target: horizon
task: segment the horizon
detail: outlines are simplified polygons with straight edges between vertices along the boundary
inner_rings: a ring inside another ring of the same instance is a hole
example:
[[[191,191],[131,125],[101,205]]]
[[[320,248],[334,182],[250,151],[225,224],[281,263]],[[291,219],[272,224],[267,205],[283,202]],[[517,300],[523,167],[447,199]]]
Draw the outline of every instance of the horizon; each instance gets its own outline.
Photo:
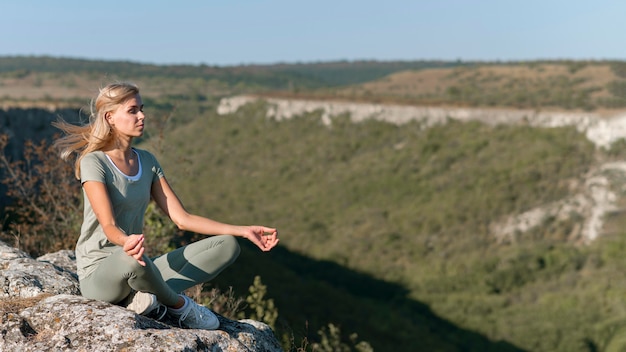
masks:
[[[324,0],[313,5],[297,4],[283,0],[269,0],[261,3],[249,0],[224,3],[205,3],[184,2],[174,5],[162,0],[130,3],[112,0],[105,7],[73,0],[66,1],[63,7],[40,0],[27,0],[0,4],[0,11],[4,16],[0,29],[5,34],[0,39],[0,56],[44,56],[102,61],[120,61],[159,65],[197,65],[228,66],[351,61],[426,61],[503,62],[571,60],[578,61],[610,61],[626,59],[626,48],[619,45],[626,26],[620,15],[626,11],[626,4],[615,0],[599,0],[595,2],[558,0],[547,2],[532,0],[521,3],[504,3],[494,0],[471,3],[460,0],[443,0],[438,3],[391,0],[383,5],[373,1],[348,1],[337,3]]]
[[[626,58],[620,59],[541,59],[519,60],[462,60],[458,59],[454,60],[425,59],[403,60],[387,60],[365,59],[343,60],[314,61],[306,62],[279,62],[257,63],[242,63],[236,64],[212,65],[204,63],[158,63],[144,62],[126,59],[104,59],[84,57],[59,56],[45,55],[4,55],[0,54],[0,59],[7,58],[23,58],[84,61],[93,62],[122,63],[127,63],[141,65],[166,66],[189,66],[196,67],[203,66],[220,67],[224,68],[231,67],[252,67],[256,66],[263,67],[285,65],[308,65],[325,64],[348,63],[362,63],[366,62],[381,63],[390,63],[431,62],[444,62],[446,63],[457,62],[469,64],[501,64],[505,65],[512,64],[519,64],[535,62],[543,62],[547,63],[554,62],[588,62],[592,63],[615,62],[619,62],[626,61]]]

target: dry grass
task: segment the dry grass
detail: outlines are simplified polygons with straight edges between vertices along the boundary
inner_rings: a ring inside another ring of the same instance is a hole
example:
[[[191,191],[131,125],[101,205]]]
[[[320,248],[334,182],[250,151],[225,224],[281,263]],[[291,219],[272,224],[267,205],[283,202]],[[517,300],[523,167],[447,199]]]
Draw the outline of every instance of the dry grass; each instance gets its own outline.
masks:
[[[0,299],[0,311],[4,314],[10,313],[17,314],[23,310],[30,307],[34,306],[42,300],[52,295],[47,293],[43,293],[37,296],[26,298],[4,298]]]
[[[96,93],[93,81],[88,77],[77,74],[30,73],[23,76],[16,77],[10,76],[0,76],[0,95],[3,99],[26,100],[46,99],[51,100],[63,100],[79,98],[90,98]]]
[[[445,80],[451,73],[453,69],[429,69],[431,70],[413,71],[406,71],[390,75],[380,80],[370,82],[351,88],[346,89],[345,92],[356,93],[362,93],[369,92],[374,95],[391,93],[401,95],[407,94],[410,95],[421,95],[445,90],[451,84]]]
[[[496,89],[520,81],[527,81],[531,82],[553,78],[560,76],[567,77],[573,80],[585,80],[578,86],[582,88],[599,87],[604,89],[593,96],[607,95],[605,88],[608,83],[618,78],[612,71],[608,64],[588,65],[575,70],[563,64],[537,64],[535,65],[501,65],[422,70],[418,71],[408,71],[396,73],[379,80],[348,88],[338,92],[342,95],[361,95],[367,92],[372,95],[416,96],[434,94],[440,94],[450,87],[462,85],[470,81],[476,82],[486,88]]]
[[[206,82],[190,78],[170,79],[145,77],[140,79],[132,77],[118,77],[114,75],[90,73],[65,73],[61,74],[45,72],[31,72],[21,76],[7,75],[0,74],[0,107],[18,107],[25,104],[29,106],[46,104],[61,104],[68,101],[73,102],[73,106],[79,105],[85,105],[98,94],[99,87],[102,87],[111,82],[122,80],[128,80],[139,85],[144,97],[156,98],[171,94],[188,94],[193,93],[194,89],[200,89],[209,94],[215,94],[220,92],[221,86],[207,86]]]

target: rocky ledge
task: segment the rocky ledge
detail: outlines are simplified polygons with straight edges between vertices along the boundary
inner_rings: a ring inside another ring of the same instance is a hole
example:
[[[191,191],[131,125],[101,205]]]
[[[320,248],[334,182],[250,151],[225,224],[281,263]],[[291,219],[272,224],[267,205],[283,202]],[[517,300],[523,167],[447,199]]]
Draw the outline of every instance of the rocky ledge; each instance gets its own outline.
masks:
[[[122,307],[104,302],[87,299],[80,295],[76,272],[74,253],[66,250],[53,253],[34,259],[27,254],[0,241],[0,280],[2,287],[0,294],[0,351],[213,351],[283,351],[269,326],[263,323],[251,320],[234,321],[218,315],[221,325],[219,330],[211,331],[179,328],[166,322],[160,322],[136,314]]]

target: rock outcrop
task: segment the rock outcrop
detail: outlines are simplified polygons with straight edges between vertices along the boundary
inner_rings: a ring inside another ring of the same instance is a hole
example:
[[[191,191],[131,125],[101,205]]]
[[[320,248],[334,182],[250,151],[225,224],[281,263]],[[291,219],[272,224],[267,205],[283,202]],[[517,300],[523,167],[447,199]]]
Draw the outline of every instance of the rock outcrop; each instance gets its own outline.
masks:
[[[414,121],[421,123],[424,128],[444,124],[451,120],[464,121],[475,121],[495,125],[524,125],[548,128],[572,126],[582,133],[599,148],[610,148],[611,144],[618,140],[626,138],[626,111],[617,111],[613,116],[604,116],[591,112],[542,111],[518,109],[494,108],[467,108],[445,107],[409,106],[386,104],[296,99],[264,98],[242,95],[222,99],[217,109],[218,114],[228,114],[237,111],[240,107],[258,100],[265,100],[268,104],[267,116],[278,120],[287,119],[303,114],[317,111],[321,112],[321,119],[325,124],[330,125],[333,116],[349,114],[352,121],[357,122],[369,119],[374,119],[397,124],[402,124]]]
[[[0,280],[2,287],[0,294],[0,351],[217,351],[283,351],[270,327],[263,323],[251,320],[234,321],[218,315],[221,325],[218,331],[210,331],[179,328],[169,322],[161,322],[139,315],[122,307],[104,302],[87,299],[80,295],[76,272],[74,253],[70,251],[61,251],[33,259],[25,253],[0,241]]]

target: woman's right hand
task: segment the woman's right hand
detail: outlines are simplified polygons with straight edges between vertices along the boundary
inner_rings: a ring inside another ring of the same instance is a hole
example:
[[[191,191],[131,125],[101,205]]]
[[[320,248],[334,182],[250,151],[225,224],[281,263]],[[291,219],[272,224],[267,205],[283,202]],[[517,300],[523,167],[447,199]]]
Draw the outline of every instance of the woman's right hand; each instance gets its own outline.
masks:
[[[123,249],[126,254],[136,259],[140,265],[144,266],[147,264],[143,261],[142,257],[145,250],[144,245],[143,247],[144,241],[144,234],[133,234],[128,236],[127,236],[126,240],[123,246]]]

